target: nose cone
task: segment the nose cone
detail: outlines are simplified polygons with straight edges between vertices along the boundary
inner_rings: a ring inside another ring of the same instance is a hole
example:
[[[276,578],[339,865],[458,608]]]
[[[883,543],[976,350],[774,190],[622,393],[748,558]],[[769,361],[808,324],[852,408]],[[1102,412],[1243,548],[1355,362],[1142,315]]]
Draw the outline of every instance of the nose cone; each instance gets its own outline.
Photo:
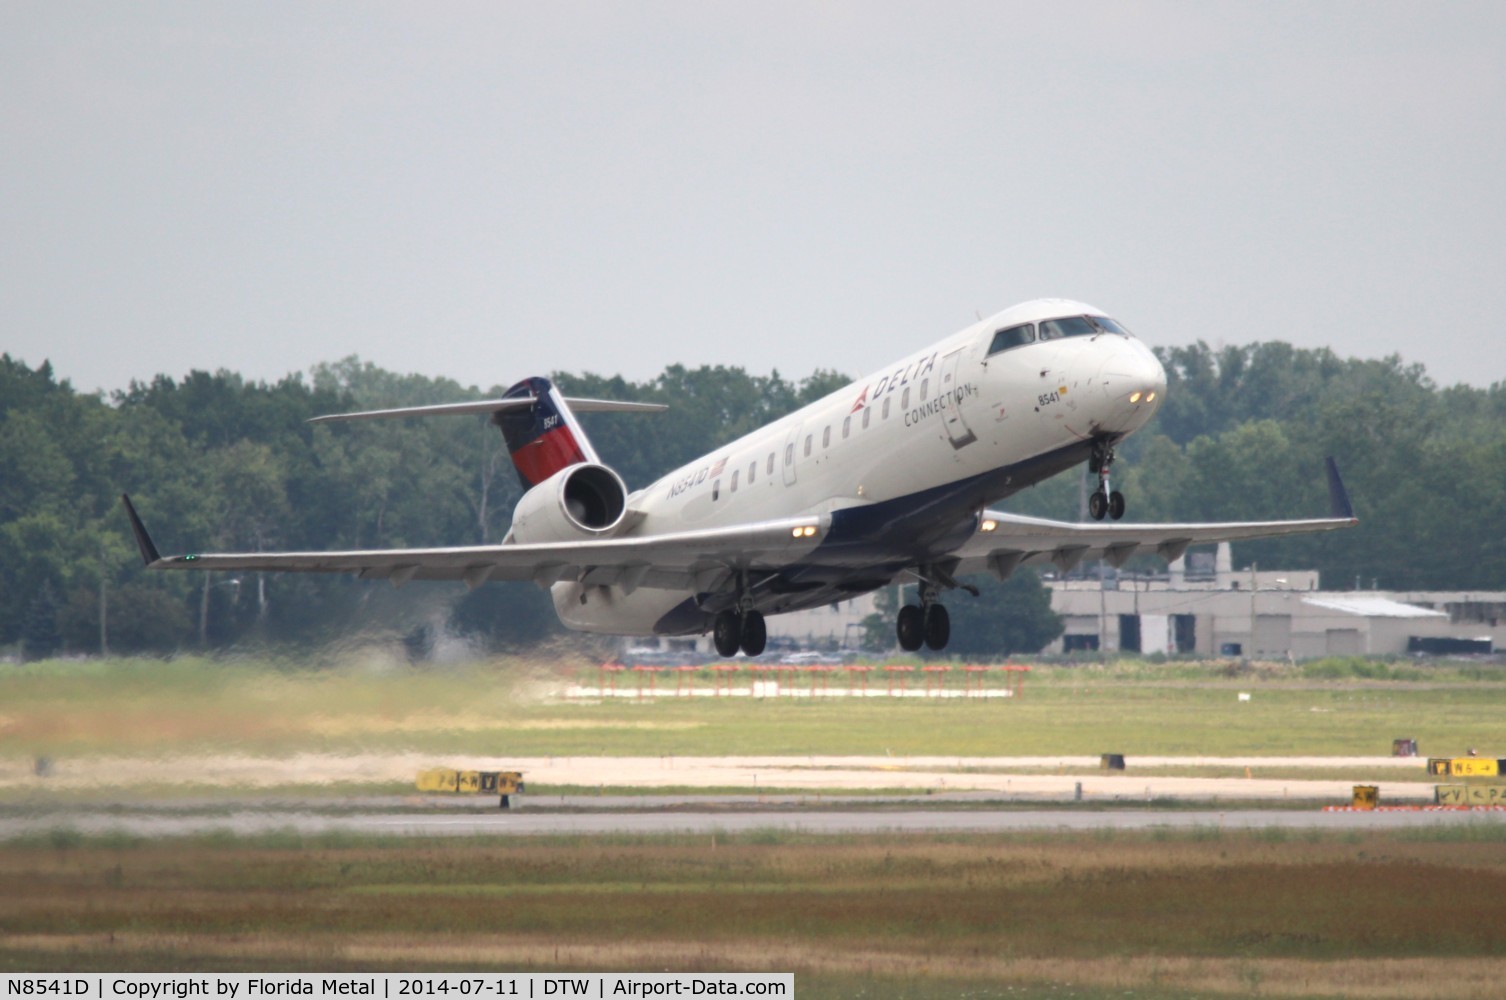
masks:
[[[1102,430],[1121,433],[1129,433],[1137,430],[1150,420],[1162,401],[1166,386],[1165,370],[1157,358],[1143,343],[1133,338],[1099,338],[1103,356],[1096,380],[1103,394],[1104,418],[1099,423]]]

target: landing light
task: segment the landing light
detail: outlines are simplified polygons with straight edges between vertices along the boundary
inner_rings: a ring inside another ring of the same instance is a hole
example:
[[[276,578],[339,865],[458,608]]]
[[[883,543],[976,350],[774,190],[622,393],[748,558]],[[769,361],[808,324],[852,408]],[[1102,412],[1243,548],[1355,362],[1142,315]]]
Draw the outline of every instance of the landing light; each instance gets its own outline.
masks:
[[[817,530],[815,526],[808,525],[792,528],[792,538],[805,538],[814,537]]]
[[[989,519],[984,519],[980,525],[980,531],[985,532],[991,532],[997,529],[998,524],[995,520]]]
[[[1146,402],[1153,402],[1156,397],[1156,393],[1153,391],[1146,396]]]
[[[1142,397],[1142,392],[1136,391],[1130,395],[1129,399],[1132,404],[1138,404]]]

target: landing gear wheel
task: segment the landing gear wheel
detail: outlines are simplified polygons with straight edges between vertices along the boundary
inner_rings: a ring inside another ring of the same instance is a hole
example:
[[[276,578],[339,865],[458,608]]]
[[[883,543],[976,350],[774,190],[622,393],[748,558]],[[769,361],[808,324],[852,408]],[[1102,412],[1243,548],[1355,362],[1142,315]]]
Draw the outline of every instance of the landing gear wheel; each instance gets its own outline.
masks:
[[[1096,521],[1102,521],[1109,510],[1110,500],[1100,491],[1095,491],[1088,497],[1088,512],[1091,518]]]
[[[1109,480],[1110,468],[1114,460],[1114,448],[1105,440],[1099,440],[1094,443],[1089,463],[1097,476],[1098,482],[1097,489],[1088,497],[1088,511],[1093,520],[1101,522],[1106,516],[1113,520],[1122,519],[1125,509],[1124,497],[1117,491],[1112,491]]]
[[[766,647],[767,633],[764,617],[759,611],[748,611],[741,619],[741,649],[748,657],[756,657],[763,653]]]
[[[716,616],[713,627],[713,642],[718,654],[723,657],[732,657],[738,652],[742,638],[742,620],[734,611],[724,610]]]
[[[922,608],[916,605],[904,605],[899,611],[897,618],[897,635],[900,648],[909,652],[918,651],[924,643],[925,631],[925,617]]]
[[[949,640],[950,632],[949,612],[942,604],[931,604],[924,611],[924,641],[926,646],[932,650],[941,650],[945,648]]]

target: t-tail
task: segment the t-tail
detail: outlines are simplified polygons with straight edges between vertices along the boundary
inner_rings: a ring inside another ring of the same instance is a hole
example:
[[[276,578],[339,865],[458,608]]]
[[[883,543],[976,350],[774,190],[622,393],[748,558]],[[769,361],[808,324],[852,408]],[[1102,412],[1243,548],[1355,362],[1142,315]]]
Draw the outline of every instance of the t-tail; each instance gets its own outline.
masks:
[[[515,384],[498,399],[327,415],[314,418],[309,422],[333,422],[405,417],[476,413],[489,414],[502,433],[525,492],[568,466],[585,463],[597,465],[601,462],[575,417],[577,412],[660,412],[668,408],[660,404],[564,397],[547,377],[530,377]]]

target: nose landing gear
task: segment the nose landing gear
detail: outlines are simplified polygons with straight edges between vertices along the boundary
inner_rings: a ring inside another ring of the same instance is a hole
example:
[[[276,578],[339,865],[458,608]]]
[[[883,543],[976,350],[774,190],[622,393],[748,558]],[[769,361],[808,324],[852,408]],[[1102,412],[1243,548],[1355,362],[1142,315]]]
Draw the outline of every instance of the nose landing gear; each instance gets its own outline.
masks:
[[[1104,492],[1107,485],[1106,479],[1099,489],[1089,496],[1089,515],[1095,520],[1103,520],[1106,516],[1112,520],[1118,520],[1123,517],[1126,505],[1123,495],[1117,491]]]
[[[1121,520],[1127,507],[1123,496],[1119,491],[1110,489],[1109,472],[1115,456],[1113,447],[1101,441],[1095,442],[1090,460],[1090,466],[1098,475],[1098,487],[1088,498],[1088,513],[1093,520],[1100,521],[1107,517],[1112,520]]]

